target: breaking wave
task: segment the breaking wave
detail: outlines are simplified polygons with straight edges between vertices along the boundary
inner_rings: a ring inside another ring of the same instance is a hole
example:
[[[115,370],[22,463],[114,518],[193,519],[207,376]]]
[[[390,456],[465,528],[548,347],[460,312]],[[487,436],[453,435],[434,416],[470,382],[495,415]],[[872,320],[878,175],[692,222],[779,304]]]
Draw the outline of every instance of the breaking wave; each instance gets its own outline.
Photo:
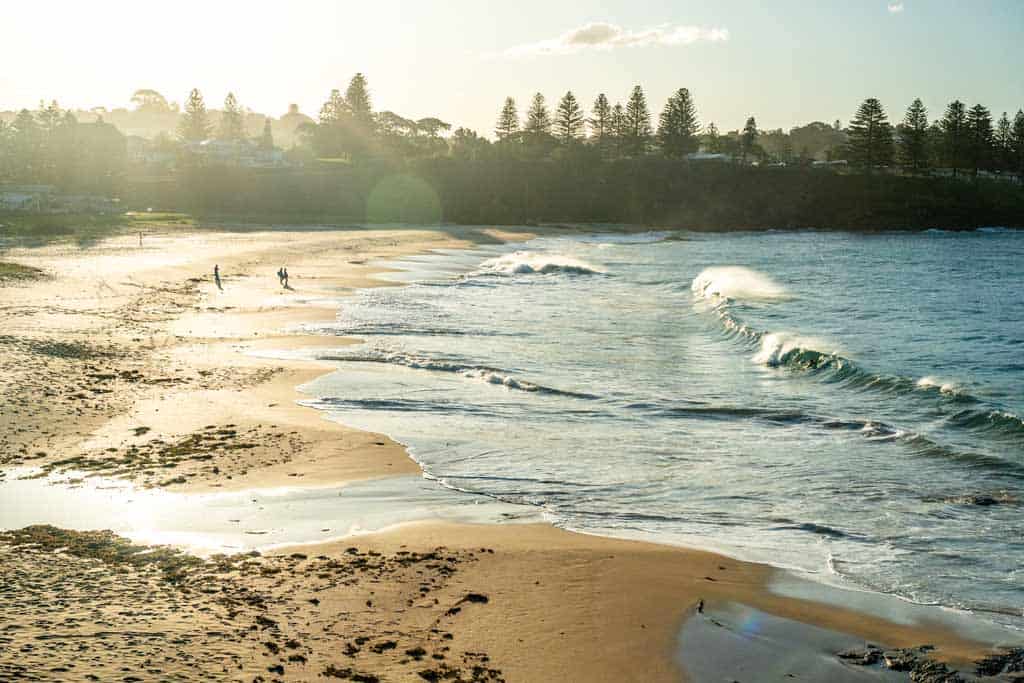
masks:
[[[531,252],[525,251],[516,252],[485,261],[474,274],[481,275],[502,275],[547,274],[589,275],[604,274],[603,270],[598,267],[578,259],[563,255]]]
[[[718,298],[756,300],[773,300],[788,297],[785,289],[767,276],[757,271],[748,268],[736,266],[706,268],[694,279],[691,286],[693,292],[704,299],[714,299]]]
[[[784,289],[766,276],[750,269],[738,267],[705,268],[692,282],[691,288],[695,295],[709,304],[711,312],[717,317],[727,338],[738,341],[753,350],[753,362],[772,368],[782,368],[816,375],[823,381],[852,389],[898,395],[914,395],[939,399],[943,405],[978,404],[984,403],[955,383],[928,376],[917,379],[870,372],[843,355],[827,341],[785,332],[771,332],[754,329],[732,312],[735,300],[771,300],[787,296]],[[990,407],[965,407],[961,407],[945,416],[945,424],[1013,442],[1024,443],[1024,421],[1020,416]]]

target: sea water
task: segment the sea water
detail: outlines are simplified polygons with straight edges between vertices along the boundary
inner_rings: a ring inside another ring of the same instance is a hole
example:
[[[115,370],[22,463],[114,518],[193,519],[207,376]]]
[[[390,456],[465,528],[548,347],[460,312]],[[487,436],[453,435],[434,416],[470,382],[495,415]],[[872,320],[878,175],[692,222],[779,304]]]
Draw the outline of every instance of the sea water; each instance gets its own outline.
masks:
[[[1010,626],[1024,627],[1024,233],[999,229],[969,232],[862,235],[823,232],[726,234],[661,233],[542,238],[519,244],[417,257],[401,263],[404,286],[365,290],[342,301],[336,323],[315,327],[320,334],[361,337],[364,344],[314,352],[338,369],[304,387],[309,403],[347,424],[388,434],[406,444],[433,484],[455,496],[473,494],[533,508],[559,526],[590,533],[710,548],[795,569],[843,585],[898,595],[912,601],[973,610]]]

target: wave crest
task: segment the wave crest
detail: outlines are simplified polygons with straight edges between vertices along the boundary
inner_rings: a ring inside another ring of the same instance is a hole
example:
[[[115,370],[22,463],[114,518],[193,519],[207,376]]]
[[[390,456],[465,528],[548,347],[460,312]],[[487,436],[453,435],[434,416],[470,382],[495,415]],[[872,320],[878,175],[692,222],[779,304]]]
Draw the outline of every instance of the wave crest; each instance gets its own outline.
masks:
[[[485,261],[480,267],[476,274],[497,275],[543,274],[563,273],[573,275],[593,275],[606,273],[602,269],[586,262],[572,257],[558,254],[550,254],[522,251],[517,252]]]
[[[753,269],[738,266],[709,267],[693,279],[691,286],[692,291],[701,298],[708,299],[722,298],[744,300],[776,300],[788,297],[786,290],[768,276]]]

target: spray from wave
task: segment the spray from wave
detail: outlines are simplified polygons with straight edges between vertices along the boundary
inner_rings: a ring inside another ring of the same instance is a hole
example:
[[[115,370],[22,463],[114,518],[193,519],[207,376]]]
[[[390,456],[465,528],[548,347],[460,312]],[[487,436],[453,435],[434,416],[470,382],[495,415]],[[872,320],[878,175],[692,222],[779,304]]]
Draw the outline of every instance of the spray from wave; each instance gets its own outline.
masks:
[[[788,297],[785,289],[767,276],[752,269],[736,266],[706,268],[694,279],[691,286],[692,291],[702,298],[710,300],[719,299],[774,300]]]
[[[516,252],[485,261],[480,267],[476,274],[493,275],[554,274],[558,273],[572,275],[593,275],[606,273],[602,269],[586,262],[569,256],[525,251]]]

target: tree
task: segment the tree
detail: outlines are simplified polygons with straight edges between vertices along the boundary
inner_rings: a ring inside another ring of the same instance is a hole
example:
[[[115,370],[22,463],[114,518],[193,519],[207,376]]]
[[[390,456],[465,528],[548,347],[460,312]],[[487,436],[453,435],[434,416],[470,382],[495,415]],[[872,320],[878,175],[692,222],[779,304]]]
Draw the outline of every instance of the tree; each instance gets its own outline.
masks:
[[[708,125],[705,131],[705,144],[706,150],[710,153],[716,154],[721,153],[722,149],[721,141],[719,131],[715,123],[711,121]]]
[[[579,141],[585,132],[585,118],[582,110],[572,92],[568,91],[559,102],[553,125],[554,134],[560,143],[567,146]]]
[[[333,89],[330,94],[328,99],[322,106],[319,113],[319,121],[320,125],[328,125],[340,123],[342,119],[348,112],[348,105],[338,89]]]
[[[847,153],[851,164],[871,170],[879,166],[891,165],[893,158],[893,132],[881,103],[875,98],[868,98],[859,107],[849,126],[849,140],[847,144]]]
[[[1014,173],[1020,174],[1024,174],[1024,111],[1019,109],[1014,119],[1011,135],[1012,145],[1012,169]]]
[[[513,141],[519,137],[519,120],[515,100],[511,97],[507,97],[501,110],[499,116],[495,129],[496,136],[500,142],[508,142]]]
[[[234,94],[229,92],[224,101],[224,107],[219,124],[217,136],[220,140],[231,142],[237,142],[245,139],[245,134],[243,116],[243,112]]]
[[[468,128],[460,127],[454,131],[449,139],[449,144],[452,156],[456,158],[468,160],[477,160],[481,158],[486,151],[489,145],[488,141],[480,136],[474,131]]]
[[[622,156],[628,153],[629,127],[625,109],[621,103],[617,103],[612,107],[611,118],[611,145],[614,155],[618,156]]]
[[[210,134],[210,126],[208,114],[202,95],[198,89],[193,89],[190,93],[186,102],[185,109],[178,127],[178,135],[183,141],[197,143],[207,139]]]
[[[664,155],[671,159],[684,159],[686,155],[697,151],[698,147],[697,135],[699,131],[699,124],[697,119],[696,110],[689,92],[686,88],[681,88],[673,95],[669,99],[659,119],[659,126],[657,134],[658,143]]]
[[[652,135],[651,120],[644,93],[640,85],[636,85],[631,93],[625,109],[625,119],[626,129],[625,150],[628,155],[641,156],[648,152]]]
[[[746,163],[748,156],[754,153],[757,148],[757,141],[759,134],[755,118],[751,115],[747,120],[739,138],[741,157],[741,162]]]
[[[524,133],[529,137],[537,137],[550,135],[552,127],[552,122],[550,114],[547,108],[544,96],[540,93],[536,93],[533,97],[530,107],[527,112],[526,119],[524,126]]]
[[[136,111],[142,112],[159,113],[167,113],[172,112],[172,109],[163,95],[156,91],[151,89],[139,89],[134,92],[130,100],[136,107]]]
[[[12,125],[9,146],[12,152],[12,172],[14,176],[28,182],[36,182],[39,178],[43,137],[36,119],[28,109],[23,109],[18,112]]]
[[[1007,171],[1012,170],[1013,142],[1012,124],[1009,119],[1007,112],[1003,112],[996,125],[994,137],[995,167],[1001,171]]]
[[[590,127],[592,140],[602,151],[606,150],[608,143],[611,139],[613,134],[611,116],[612,118],[612,110],[608,100],[605,94],[601,93],[595,100],[592,110],[592,115],[588,122]]]
[[[265,117],[263,131],[258,144],[259,149],[263,151],[272,151],[274,148],[274,142],[272,130],[272,125],[270,117]]]
[[[963,168],[966,162],[967,138],[967,115],[965,106],[960,100],[955,100],[947,106],[944,117],[939,124],[941,135],[943,163],[951,167],[954,177],[958,175],[959,169]]]
[[[988,109],[980,104],[976,104],[969,111],[967,117],[968,160],[975,176],[977,176],[979,170],[990,167],[993,145],[993,130],[991,113]]]
[[[899,140],[900,158],[904,165],[915,171],[919,171],[927,166],[928,158],[928,141],[929,137],[928,128],[927,111],[919,98],[913,101],[907,110],[899,130]]]
[[[345,94],[345,101],[348,111],[356,123],[364,132],[368,132],[373,127],[373,112],[367,80],[362,73],[357,73],[351,80]]]
[[[417,120],[415,124],[416,129],[424,133],[431,138],[436,138],[440,136],[442,132],[450,131],[452,127],[449,123],[443,121],[435,117],[427,117]]]

